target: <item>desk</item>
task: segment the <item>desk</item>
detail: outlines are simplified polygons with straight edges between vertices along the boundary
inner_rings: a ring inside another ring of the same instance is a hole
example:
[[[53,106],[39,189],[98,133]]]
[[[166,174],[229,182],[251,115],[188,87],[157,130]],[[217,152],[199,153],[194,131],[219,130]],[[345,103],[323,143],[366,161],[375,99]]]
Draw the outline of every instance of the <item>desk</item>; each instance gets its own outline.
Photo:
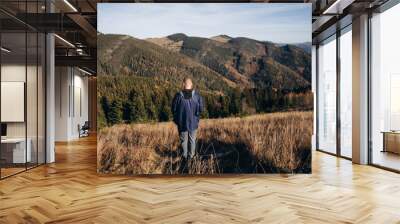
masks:
[[[1,139],[1,147],[2,152],[1,153],[2,159],[3,159],[8,163],[12,163],[17,164],[22,163],[31,162],[31,150],[32,140],[28,138],[25,142],[25,138],[7,138],[5,139]],[[26,149],[26,153],[25,151],[25,147],[26,141],[28,143]]]
[[[398,154],[400,154],[400,131],[385,131],[380,133],[384,134],[383,135],[383,151],[381,152],[390,152]]]

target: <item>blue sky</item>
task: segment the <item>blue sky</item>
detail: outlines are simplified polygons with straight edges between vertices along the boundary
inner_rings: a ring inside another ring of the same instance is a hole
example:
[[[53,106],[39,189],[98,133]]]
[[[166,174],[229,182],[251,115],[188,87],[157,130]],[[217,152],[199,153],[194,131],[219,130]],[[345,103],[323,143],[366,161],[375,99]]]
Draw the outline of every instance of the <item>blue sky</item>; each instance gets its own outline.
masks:
[[[126,34],[137,38],[162,37],[176,33],[184,33],[190,36],[210,37],[222,34],[224,34],[234,37],[244,37],[280,43],[290,43],[311,42],[311,4],[280,4],[272,3],[216,4],[203,4],[199,3],[197,4],[135,3],[100,3],[98,6],[98,31],[107,34]]]

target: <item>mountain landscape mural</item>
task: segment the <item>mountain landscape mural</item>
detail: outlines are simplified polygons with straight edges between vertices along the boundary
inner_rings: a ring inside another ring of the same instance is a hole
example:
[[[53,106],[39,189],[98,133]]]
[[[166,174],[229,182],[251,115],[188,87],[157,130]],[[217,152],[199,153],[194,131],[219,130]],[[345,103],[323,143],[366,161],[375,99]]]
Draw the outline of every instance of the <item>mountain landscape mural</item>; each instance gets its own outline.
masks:
[[[189,76],[193,77],[196,86],[204,95],[206,99],[206,113],[202,116],[212,118],[225,117],[232,115],[244,115],[256,113],[298,109],[312,109],[311,78],[311,54],[302,48],[288,44],[280,46],[274,43],[259,41],[242,37],[234,38],[224,35],[209,38],[191,37],[181,33],[161,38],[151,38],[143,40],[124,35],[99,35],[99,58],[98,63],[100,79],[99,92],[102,97],[102,102],[106,101],[110,104],[114,101],[118,101],[123,116],[118,119],[108,116],[110,105],[100,105],[102,126],[127,121],[168,121],[170,113],[168,110],[174,94],[180,87],[181,81],[184,77]],[[150,111],[144,111],[138,116],[130,116],[128,111],[134,101],[149,102]]]
[[[98,34],[98,125],[99,129],[98,150],[98,171],[104,173],[112,173],[133,175],[142,174],[207,174],[230,173],[311,173],[311,145],[312,123],[313,95],[311,91],[311,43],[305,42],[283,44],[250,37],[222,34],[205,37],[178,32],[160,37],[138,37],[122,34]],[[189,161],[183,160],[177,128],[173,122],[172,102],[182,88],[182,81],[188,77],[193,80],[194,88],[202,98],[203,104],[197,136],[196,149],[196,156]]]

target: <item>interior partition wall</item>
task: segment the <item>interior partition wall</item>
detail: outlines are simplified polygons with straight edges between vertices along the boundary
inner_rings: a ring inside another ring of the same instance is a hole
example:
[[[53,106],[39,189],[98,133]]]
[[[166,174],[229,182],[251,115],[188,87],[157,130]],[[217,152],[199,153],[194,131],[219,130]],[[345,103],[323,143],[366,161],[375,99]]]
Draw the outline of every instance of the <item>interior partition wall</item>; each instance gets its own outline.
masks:
[[[0,65],[0,88],[1,92],[0,103],[1,138],[0,151],[0,178],[2,179],[24,171],[44,163],[46,159],[45,146],[45,91],[46,87],[45,80],[46,41],[45,34],[26,24],[4,11],[0,11],[0,16],[2,20],[12,21],[14,26],[0,27],[0,44],[1,48]],[[42,1],[22,1],[17,4],[21,12],[38,13],[43,10]]]
[[[400,171],[400,65],[399,61],[400,43],[399,20],[400,22],[400,3],[386,10],[379,12],[373,14],[370,20],[371,25],[370,30],[371,41],[370,42],[371,67],[370,82],[370,139],[371,143],[370,147],[370,162],[375,165],[395,170]]]
[[[349,159],[352,157],[352,49],[352,28],[351,24],[339,30],[334,34],[319,43],[316,50],[317,94],[316,100],[317,108],[317,150],[342,157]]]

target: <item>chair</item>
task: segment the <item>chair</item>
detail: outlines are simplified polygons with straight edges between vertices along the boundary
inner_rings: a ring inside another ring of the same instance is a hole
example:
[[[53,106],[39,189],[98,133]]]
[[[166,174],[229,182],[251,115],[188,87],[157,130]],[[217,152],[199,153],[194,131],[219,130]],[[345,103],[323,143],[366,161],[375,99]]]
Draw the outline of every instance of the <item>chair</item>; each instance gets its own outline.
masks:
[[[90,124],[89,121],[85,121],[85,122],[82,126],[78,125],[79,138],[84,137],[90,136],[89,135]]]

